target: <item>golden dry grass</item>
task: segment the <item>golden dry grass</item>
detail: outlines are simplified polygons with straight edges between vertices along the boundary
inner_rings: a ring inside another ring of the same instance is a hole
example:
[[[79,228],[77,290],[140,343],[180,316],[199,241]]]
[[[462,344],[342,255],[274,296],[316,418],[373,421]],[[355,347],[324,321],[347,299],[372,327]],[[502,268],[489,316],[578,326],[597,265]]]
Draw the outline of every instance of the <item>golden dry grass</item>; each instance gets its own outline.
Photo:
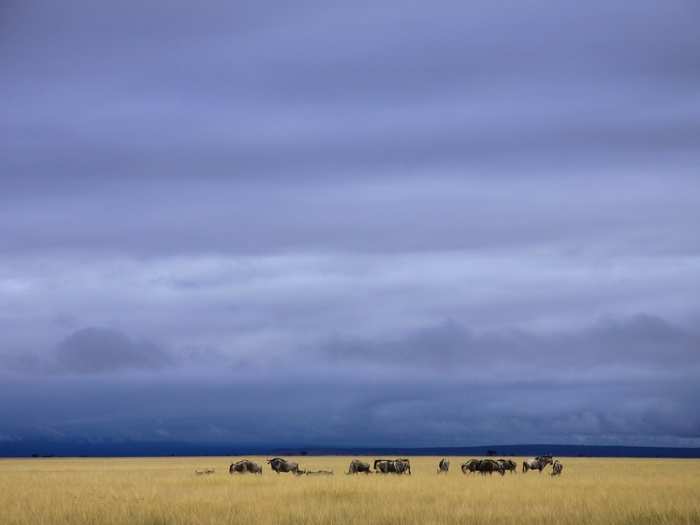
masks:
[[[565,469],[561,478],[552,478],[547,472],[485,477],[461,474],[458,467],[463,458],[452,458],[449,475],[436,475],[437,458],[412,458],[413,475],[401,477],[373,475],[344,476],[350,457],[305,457],[296,459],[307,469],[334,468],[334,477],[275,475],[266,464],[263,476],[229,476],[227,469],[232,458],[60,459],[0,460],[0,524],[7,525],[129,524],[142,525],[239,523],[262,524],[455,524],[459,523],[492,524],[700,524],[700,460],[564,459]],[[196,476],[193,471],[209,467],[217,468],[214,475]],[[265,458],[250,458],[263,463]]]

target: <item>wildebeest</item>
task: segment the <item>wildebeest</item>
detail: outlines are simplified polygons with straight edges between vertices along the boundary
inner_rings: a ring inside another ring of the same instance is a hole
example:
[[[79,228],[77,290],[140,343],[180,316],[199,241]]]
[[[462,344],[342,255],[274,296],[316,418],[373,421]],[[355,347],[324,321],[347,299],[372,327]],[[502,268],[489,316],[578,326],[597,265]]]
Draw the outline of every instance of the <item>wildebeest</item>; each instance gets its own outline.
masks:
[[[480,460],[476,459],[470,459],[461,465],[461,469],[463,473],[463,474],[476,472],[478,471],[478,467]]]
[[[563,470],[563,465],[559,460],[555,460],[552,465],[552,471],[551,475],[553,476],[557,476],[561,474]]]
[[[502,466],[505,471],[509,471],[512,473],[516,473],[517,471],[517,465],[514,460],[506,459],[499,459],[498,461]]]
[[[438,465],[437,474],[443,473],[447,473],[449,470],[449,462],[446,458],[442,458],[444,459],[441,459]]]
[[[477,471],[482,474],[494,474],[492,473],[497,472],[502,475],[505,475],[505,470],[502,464],[495,460],[491,459],[482,459],[479,463]]]
[[[278,474],[281,472],[290,472],[296,475],[299,475],[304,473],[299,467],[298,463],[294,462],[290,462],[282,458],[277,457],[266,461],[271,466],[272,470]]]
[[[552,456],[537,456],[537,457],[526,460],[523,463],[522,472],[528,472],[528,470],[537,470],[541,472],[548,464],[552,464],[553,460]]]
[[[230,474],[238,473],[243,474],[247,473],[258,474],[262,474],[262,467],[254,462],[246,459],[243,459],[231,464],[229,470]]]
[[[350,463],[349,468],[347,474],[352,474],[361,473],[370,474],[370,465],[357,459],[355,459]]]
[[[410,463],[409,459],[405,458],[401,458],[393,460],[381,459],[375,459],[373,467],[375,472],[386,474],[386,473],[403,474],[411,474]]]
[[[493,474],[493,472],[497,472],[503,476],[505,472],[505,469],[503,465],[497,461],[492,459],[470,459],[461,465],[461,469],[464,474],[478,472],[482,474]]]

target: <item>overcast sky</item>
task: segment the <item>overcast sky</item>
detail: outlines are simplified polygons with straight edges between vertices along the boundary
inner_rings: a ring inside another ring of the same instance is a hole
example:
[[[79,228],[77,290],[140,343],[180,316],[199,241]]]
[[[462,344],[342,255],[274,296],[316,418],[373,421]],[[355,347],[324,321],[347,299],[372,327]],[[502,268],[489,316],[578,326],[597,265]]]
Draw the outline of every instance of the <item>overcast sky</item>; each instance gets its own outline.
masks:
[[[700,446],[700,33],[697,1],[658,0],[373,2],[8,1],[0,8],[0,442],[34,439],[411,446],[516,443],[566,443]]]

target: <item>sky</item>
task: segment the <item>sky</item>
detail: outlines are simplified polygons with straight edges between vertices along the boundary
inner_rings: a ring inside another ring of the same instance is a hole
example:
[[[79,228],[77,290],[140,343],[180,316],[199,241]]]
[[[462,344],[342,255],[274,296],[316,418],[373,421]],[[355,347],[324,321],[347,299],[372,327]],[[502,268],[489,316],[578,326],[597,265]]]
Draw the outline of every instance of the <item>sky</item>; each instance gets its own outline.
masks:
[[[406,2],[397,0],[280,2],[88,1],[47,2],[8,0],[0,9],[0,444],[39,439],[66,442],[145,442],[357,446],[457,446],[522,443],[700,446],[700,95],[700,5],[693,0],[489,1]]]

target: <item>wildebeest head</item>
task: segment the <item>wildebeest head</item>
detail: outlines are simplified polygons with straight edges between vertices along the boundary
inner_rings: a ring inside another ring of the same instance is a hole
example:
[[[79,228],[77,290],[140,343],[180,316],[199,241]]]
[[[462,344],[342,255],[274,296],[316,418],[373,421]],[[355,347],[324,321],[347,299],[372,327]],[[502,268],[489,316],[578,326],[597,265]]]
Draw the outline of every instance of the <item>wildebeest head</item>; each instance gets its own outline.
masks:
[[[286,472],[299,473],[299,467],[298,463],[288,461],[282,458],[278,458],[268,459],[267,463],[271,465],[272,470],[278,473],[282,472]]]

